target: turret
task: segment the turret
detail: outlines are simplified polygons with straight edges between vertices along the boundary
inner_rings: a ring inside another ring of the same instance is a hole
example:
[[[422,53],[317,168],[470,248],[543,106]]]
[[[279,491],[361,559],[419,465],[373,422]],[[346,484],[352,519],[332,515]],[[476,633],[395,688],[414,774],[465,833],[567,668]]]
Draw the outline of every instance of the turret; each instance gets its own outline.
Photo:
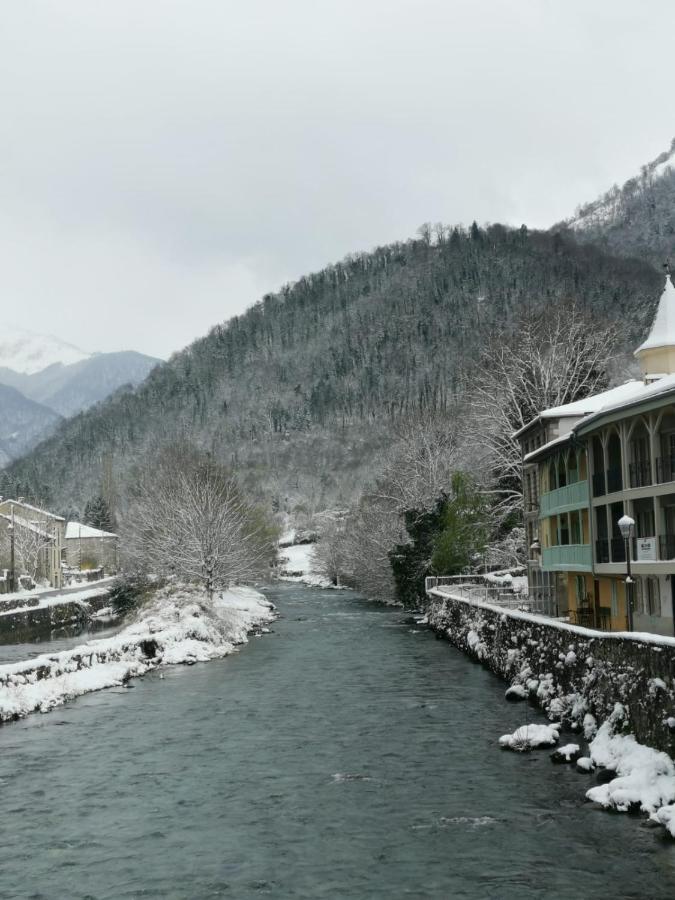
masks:
[[[675,374],[675,287],[671,279],[669,266],[666,266],[666,279],[664,289],[660,298],[658,308],[648,337],[634,353],[640,364],[645,381],[654,381],[665,375]]]

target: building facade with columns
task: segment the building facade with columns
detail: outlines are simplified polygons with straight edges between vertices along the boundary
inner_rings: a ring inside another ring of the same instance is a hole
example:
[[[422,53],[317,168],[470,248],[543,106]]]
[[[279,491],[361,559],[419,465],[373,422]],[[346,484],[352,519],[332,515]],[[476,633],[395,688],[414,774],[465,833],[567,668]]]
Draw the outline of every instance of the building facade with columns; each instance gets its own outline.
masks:
[[[538,583],[547,582],[558,614],[569,614],[572,621],[591,626],[625,631],[629,619],[626,598],[627,552],[630,556],[633,581],[633,629],[671,635],[675,633],[675,289],[668,275],[649,337],[635,352],[643,377],[571,404],[542,412],[536,420],[518,433],[523,453],[523,476],[526,526],[528,533],[530,590],[536,593]],[[621,535],[617,522],[626,514],[635,521],[634,535],[628,544]],[[546,442],[532,447],[531,437],[547,422]]]

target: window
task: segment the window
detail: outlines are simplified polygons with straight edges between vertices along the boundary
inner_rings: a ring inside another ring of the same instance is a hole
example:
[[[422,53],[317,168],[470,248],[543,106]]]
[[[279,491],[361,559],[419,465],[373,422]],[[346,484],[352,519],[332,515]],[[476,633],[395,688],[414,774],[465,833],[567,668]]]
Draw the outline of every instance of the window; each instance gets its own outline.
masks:
[[[618,617],[619,613],[618,602],[618,582],[613,578],[610,583],[611,609],[611,617]]]
[[[632,588],[633,590],[633,610],[637,613],[644,613],[642,578],[635,578]]]
[[[646,613],[651,616],[659,616],[661,611],[659,581],[657,577],[653,576],[649,576],[647,579]]]
[[[586,597],[585,578],[581,575],[575,575],[575,594],[577,607],[585,603],[586,601]]]

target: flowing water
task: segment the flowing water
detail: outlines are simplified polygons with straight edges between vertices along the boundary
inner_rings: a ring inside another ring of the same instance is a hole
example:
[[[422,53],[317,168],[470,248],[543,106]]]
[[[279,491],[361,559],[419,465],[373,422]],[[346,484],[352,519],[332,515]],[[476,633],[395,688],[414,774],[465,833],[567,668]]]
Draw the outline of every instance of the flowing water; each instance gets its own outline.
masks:
[[[0,790],[1,794],[0,897],[68,900],[122,898],[334,898],[672,898],[675,894],[675,845],[635,818],[596,811],[582,800],[589,780],[566,766],[553,766],[544,750],[526,756],[498,750],[497,737],[539,714],[503,700],[504,684],[449,645],[413,624],[402,612],[362,601],[353,594],[286,585],[268,590],[282,615],[272,634],[254,640],[231,658],[191,667],[172,667],[133,681],[133,690],[119,688],[85,696],[60,709],[0,728]]]

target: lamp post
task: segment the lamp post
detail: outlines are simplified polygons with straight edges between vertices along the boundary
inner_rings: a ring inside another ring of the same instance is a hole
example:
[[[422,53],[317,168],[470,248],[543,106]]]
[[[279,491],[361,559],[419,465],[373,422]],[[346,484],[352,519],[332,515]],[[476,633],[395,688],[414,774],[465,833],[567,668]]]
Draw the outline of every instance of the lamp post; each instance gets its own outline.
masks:
[[[631,574],[631,551],[632,537],[635,527],[635,522],[629,515],[624,515],[618,521],[618,526],[625,543],[626,552],[627,574],[625,581],[626,599],[628,630],[633,631],[633,580]]]

